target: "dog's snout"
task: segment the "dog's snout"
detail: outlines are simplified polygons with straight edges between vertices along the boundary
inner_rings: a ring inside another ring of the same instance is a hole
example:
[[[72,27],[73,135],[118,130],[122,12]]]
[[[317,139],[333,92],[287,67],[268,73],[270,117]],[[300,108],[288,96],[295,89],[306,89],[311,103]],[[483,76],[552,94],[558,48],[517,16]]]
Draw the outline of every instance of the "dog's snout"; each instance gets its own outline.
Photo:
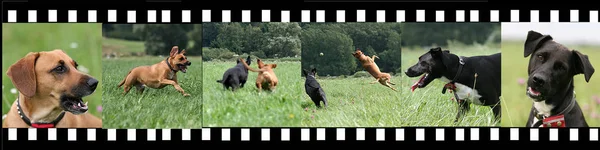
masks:
[[[544,77],[539,74],[535,74],[532,78],[534,84],[535,84],[539,86],[544,85],[546,81]]]
[[[91,90],[95,90],[98,84],[98,80],[97,80],[94,78],[89,78],[87,82],[89,88],[90,86]]]
[[[189,61],[185,64],[189,66],[190,64],[191,66],[191,62]]]

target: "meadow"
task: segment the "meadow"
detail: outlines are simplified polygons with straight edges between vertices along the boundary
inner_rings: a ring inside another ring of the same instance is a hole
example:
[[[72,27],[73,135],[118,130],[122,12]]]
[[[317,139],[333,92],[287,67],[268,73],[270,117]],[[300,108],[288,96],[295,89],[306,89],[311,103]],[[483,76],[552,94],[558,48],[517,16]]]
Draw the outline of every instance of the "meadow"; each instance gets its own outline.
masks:
[[[402,73],[400,88],[403,90],[397,95],[401,95],[399,99],[396,99],[403,108],[397,110],[394,115],[404,119],[399,125],[420,126],[500,126],[500,122],[494,120],[493,113],[489,106],[482,106],[471,104],[469,113],[463,116],[459,123],[454,123],[455,118],[458,111],[458,103],[451,99],[454,95],[450,93],[442,94],[441,92],[445,82],[438,80],[432,81],[427,87],[418,89],[413,92],[410,91],[410,86],[416,82],[419,77],[411,78]],[[451,44],[447,47],[442,47],[443,50],[450,50],[450,52],[460,56],[488,55],[501,52],[499,45],[483,45],[473,44],[469,45],[459,44]],[[416,48],[405,47],[402,52],[402,69],[405,70],[417,63],[419,56],[429,51],[430,47]],[[501,106],[504,108],[507,106]]]
[[[224,61],[209,61],[203,62],[204,74],[203,97],[204,127],[291,127],[299,125],[304,116],[301,97],[304,91],[304,82],[300,79],[300,61],[282,61],[282,59],[262,59],[264,63],[270,64],[273,63],[278,64],[274,71],[279,80],[278,86],[274,92],[263,91],[260,95],[255,84],[257,73],[249,70],[248,79],[244,87],[234,92],[230,90],[225,90],[222,84],[215,81],[221,79],[226,70],[236,65],[236,60]],[[253,57],[250,67],[257,68],[256,62],[256,58]]]
[[[525,127],[533,102],[525,95],[527,78],[528,78],[527,71],[529,57],[525,58],[523,56],[523,42],[513,41],[508,41],[502,40],[502,94],[503,110],[502,127]],[[583,74],[574,76],[574,81],[576,97],[578,103],[584,112],[586,120],[590,126],[600,126],[600,75],[594,74],[588,84],[585,80]],[[571,49],[575,49],[589,56],[589,59],[592,65],[596,68],[600,68],[600,47],[596,46],[597,47],[574,45],[565,45]]]
[[[101,54],[102,42],[102,33],[101,24],[91,23],[93,24],[81,23],[37,23],[33,24],[13,23],[2,23],[2,113],[6,115],[16,98],[18,93],[10,79],[6,74],[7,69],[16,62],[30,52],[49,51],[56,49],[61,49],[65,52],[80,65],[78,70],[88,74],[96,78],[99,82],[96,92],[82,99],[88,103],[89,111],[87,112],[102,118],[102,94],[104,81],[102,75]]]
[[[146,88],[143,94],[139,94],[134,87],[127,95],[122,95],[123,91],[123,87],[117,88],[119,82],[124,79],[128,72],[135,67],[145,65],[151,65],[160,62],[167,57],[145,56],[140,57],[129,57],[107,58],[102,58],[104,85],[103,100],[104,108],[103,117],[104,128],[200,128],[202,125],[202,57],[187,56],[192,63],[189,67],[187,73],[177,72],[178,82],[185,92],[190,94],[190,97],[185,97],[172,86],[167,86],[162,89],[158,89]],[[110,40],[104,44],[113,47],[127,47],[118,44],[132,42],[110,42],[118,40]],[[135,50],[121,50],[125,52],[137,51]]]

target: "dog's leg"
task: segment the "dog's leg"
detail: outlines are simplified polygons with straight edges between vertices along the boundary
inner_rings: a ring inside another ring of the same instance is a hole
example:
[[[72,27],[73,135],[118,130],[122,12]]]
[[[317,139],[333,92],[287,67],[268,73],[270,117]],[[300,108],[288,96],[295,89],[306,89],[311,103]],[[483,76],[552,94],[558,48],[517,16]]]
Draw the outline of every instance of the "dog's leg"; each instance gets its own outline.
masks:
[[[262,83],[256,83],[256,85],[259,95],[262,91]]]
[[[162,84],[166,84],[173,85],[175,89],[179,91],[182,95],[183,93],[183,96],[190,96],[190,94],[186,93],[185,92],[180,86],[178,83],[172,80],[171,80],[164,79],[159,82]]]
[[[470,107],[468,102],[465,100],[459,100],[457,101],[458,105],[458,112],[457,114],[454,122],[457,123],[460,118],[469,111]]]
[[[382,78],[379,80],[380,84],[381,84],[387,87],[392,89],[393,90],[397,92],[397,89],[396,89],[389,84],[388,83],[387,81],[389,81]]]
[[[371,84],[375,84],[380,81],[378,80],[380,79],[376,79],[376,80],[370,83]]]
[[[143,94],[144,90],[145,90],[145,86],[143,84],[139,83],[135,85],[140,95]]]

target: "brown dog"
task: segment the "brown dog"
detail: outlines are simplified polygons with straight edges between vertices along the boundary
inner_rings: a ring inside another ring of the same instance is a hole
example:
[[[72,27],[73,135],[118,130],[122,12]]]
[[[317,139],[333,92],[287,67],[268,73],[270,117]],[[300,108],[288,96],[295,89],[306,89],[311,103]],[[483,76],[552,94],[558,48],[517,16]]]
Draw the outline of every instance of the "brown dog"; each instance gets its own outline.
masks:
[[[187,60],[187,58],[185,55],[185,49],[178,53],[178,46],[174,46],[170,52],[170,55],[166,59],[155,64],[150,66],[140,66],[135,68],[131,70],[123,80],[119,83],[118,87],[124,86],[124,90],[123,95],[127,94],[130,90],[132,86],[135,86],[140,94],[142,94],[146,86],[157,89],[161,89],[168,85],[173,85],[175,89],[185,96],[190,96],[190,94],[184,92],[178,83],[176,73],[179,71],[186,73],[187,67],[191,65],[191,62]]]
[[[258,88],[258,92],[262,91],[263,87],[269,87],[265,89],[269,91],[274,91],[278,83],[278,79],[276,75],[273,70],[273,69],[277,67],[277,64],[264,64],[261,59],[257,59],[257,63],[259,70],[252,68],[241,58],[240,57],[240,61],[244,64],[245,68],[249,70],[254,72],[258,72],[258,74],[256,80],[256,87]]]
[[[3,124],[3,128],[27,128],[31,127],[36,128],[102,128],[102,122],[99,118],[87,113],[88,109],[87,102],[83,102],[82,98],[93,93],[97,87],[98,81],[94,78],[77,70],[78,64],[65,53],[61,50],[57,49],[56,50],[44,52],[31,52],[9,67],[7,73],[13,84],[19,92],[18,97],[7,114]]]
[[[364,68],[377,80],[370,83],[373,84],[377,82],[378,82],[383,85],[392,89],[392,90],[397,91],[395,88],[390,85],[394,85],[396,84],[391,82],[391,74],[387,73],[380,72],[380,70],[376,63],[374,61],[375,58],[379,58],[375,55],[374,54],[371,58],[363,54],[361,50],[357,49],[352,55],[358,59],[361,63],[363,67]]]

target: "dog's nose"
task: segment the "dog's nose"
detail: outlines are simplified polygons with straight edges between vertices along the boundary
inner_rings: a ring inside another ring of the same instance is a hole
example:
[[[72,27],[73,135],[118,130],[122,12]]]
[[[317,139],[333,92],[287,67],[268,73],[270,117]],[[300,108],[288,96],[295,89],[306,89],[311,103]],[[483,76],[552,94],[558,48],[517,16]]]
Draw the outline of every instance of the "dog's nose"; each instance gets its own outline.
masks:
[[[189,61],[188,60],[187,65],[191,65],[191,62]]]
[[[97,86],[98,82],[99,81],[94,78],[90,78],[87,82],[88,86],[93,90],[95,90]]]
[[[544,77],[540,76],[542,75],[536,74],[535,74],[532,79],[534,84],[535,84],[540,86],[545,84],[545,80]]]

